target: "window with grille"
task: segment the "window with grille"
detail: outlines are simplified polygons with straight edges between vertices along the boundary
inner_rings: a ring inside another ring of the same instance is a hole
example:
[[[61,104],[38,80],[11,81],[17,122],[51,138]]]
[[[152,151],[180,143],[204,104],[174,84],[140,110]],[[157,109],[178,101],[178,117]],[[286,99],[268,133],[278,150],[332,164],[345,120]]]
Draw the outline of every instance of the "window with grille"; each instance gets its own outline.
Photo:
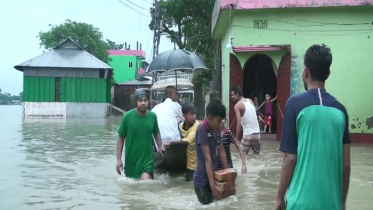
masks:
[[[56,78],[55,79],[55,100],[56,102],[60,102],[60,78],[58,77]]]
[[[268,24],[268,20],[254,20],[254,28],[257,29],[267,29]]]
[[[133,67],[133,63],[131,62],[129,62],[129,68],[132,68]]]

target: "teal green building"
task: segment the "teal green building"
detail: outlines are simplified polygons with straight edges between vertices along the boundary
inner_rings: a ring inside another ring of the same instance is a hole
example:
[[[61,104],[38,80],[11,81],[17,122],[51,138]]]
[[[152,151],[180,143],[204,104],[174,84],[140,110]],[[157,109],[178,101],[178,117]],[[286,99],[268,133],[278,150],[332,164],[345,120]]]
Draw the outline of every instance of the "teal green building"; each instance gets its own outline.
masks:
[[[24,80],[23,88],[24,114],[25,118],[87,118],[106,117],[107,103],[111,103],[111,83],[112,67],[85,51],[74,41],[69,38],[51,50],[39,56],[15,66],[15,69],[23,72]]]
[[[278,98],[273,107],[274,117],[272,130],[276,131],[278,141],[280,138],[282,129],[285,104],[289,97],[304,91],[302,78],[304,53],[312,44],[325,44],[330,47],[333,54],[333,62],[331,68],[331,74],[326,87],[327,91],[336,97],[346,108],[350,117],[349,128],[353,142],[366,142],[373,143],[373,120],[372,97],[366,95],[366,90],[373,90],[373,84],[371,80],[373,73],[373,61],[371,57],[373,50],[373,0],[356,1],[346,0],[314,1],[296,1],[280,0],[246,1],[216,0],[212,18],[212,38],[218,41],[219,69],[218,74],[221,80],[221,95],[223,103],[229,108],[229,123],[232,129],[235,129],[233,104],[230,99],[230,91],[233,86],[238,85],[242,86],[244,97],[254,98],[256,95],[259,99],[259,104],[263,101],[266,93]]]
[[[143,62],[145,58],[145,52],[142,50],[109,50],[109,56],[112,60],[108,63],[114,70],[114,79],[115,83],[119,84],[122,83],[136,79],[138,75],[144,75],[145,71],[143,67]]]

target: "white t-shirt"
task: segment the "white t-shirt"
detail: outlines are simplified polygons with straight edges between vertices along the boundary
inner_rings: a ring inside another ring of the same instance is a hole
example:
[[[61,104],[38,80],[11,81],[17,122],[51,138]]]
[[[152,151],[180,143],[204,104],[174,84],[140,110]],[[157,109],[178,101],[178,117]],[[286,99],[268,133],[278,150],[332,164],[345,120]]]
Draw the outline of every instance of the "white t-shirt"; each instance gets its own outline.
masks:
[[[167,141],[180,141],[180,134],[178,128],[178,124],[180,121],[184,121],[184,117],[183,117],[181,105],[177,102],[172,101],[169,97],[164,102],[155,106],[152,110],[157,116],[157,120],[161,136],[162,141],[162,145]]]

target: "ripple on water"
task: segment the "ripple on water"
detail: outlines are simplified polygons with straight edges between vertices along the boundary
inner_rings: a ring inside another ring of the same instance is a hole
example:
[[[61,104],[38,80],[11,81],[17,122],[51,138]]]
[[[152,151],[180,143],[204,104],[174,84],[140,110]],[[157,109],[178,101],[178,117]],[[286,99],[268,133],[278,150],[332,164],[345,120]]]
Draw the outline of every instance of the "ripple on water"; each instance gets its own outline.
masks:
[[[115,171],[117,130],[122,118],[82,120],[50,121],[22,121],[22,107],[10,107],[14,112],[0,105],[0,116],[5,118],[0,118],[1,139],[0,144],[0,164],[3,170],[0,174],[0,209],[161,209],[242,209],[269,210],[273,208],[279,180],[282,160],[282,154],[278,151],[279,143],[263,141],[261,154],[257,156],[251,153],[245,156],[248,174],[241,174],[241,160],[235,147],[231,148],[234,166],[238,172],[236,195],[206,206],[200,205],[194,192],[193,183],[186,183],[183,175],[177,176],[155,173],[155,180],[139,181],[116,175]],[[353,145],[351,152],[352,169],[350,190],[348,200],[348,206],[355,210],[371,210],[373,205],[373,145]]]

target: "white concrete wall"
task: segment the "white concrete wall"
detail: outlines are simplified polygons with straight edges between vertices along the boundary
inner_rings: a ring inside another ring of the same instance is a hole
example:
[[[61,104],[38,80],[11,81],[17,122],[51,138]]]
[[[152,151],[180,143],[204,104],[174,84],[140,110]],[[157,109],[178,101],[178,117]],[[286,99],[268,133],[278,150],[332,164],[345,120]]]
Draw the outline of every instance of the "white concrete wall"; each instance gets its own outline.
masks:
[[[107,115],[107,104],[105,103],[73,103],[69,102],[71,103],[67,103],[67,118],[105,118]]]
[[[23,107],[23,114],[26,119],[55,119],[78,118],[103,118],[107,117],[107,107],[106,103],[82,103],[60,102],[24,102]]]
[[[24,102],[23,106],[24,110],[23,112],[25,118],[34,119],[65,119],[66,117],[66,103],[60,102]]]

